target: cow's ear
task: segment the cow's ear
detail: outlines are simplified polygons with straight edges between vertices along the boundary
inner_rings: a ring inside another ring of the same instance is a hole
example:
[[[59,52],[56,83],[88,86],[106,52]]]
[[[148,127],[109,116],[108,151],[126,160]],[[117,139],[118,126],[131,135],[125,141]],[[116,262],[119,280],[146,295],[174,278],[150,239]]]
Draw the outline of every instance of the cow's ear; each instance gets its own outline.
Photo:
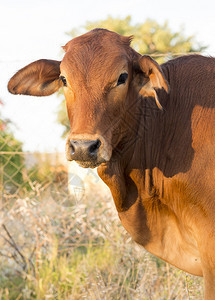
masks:
[[[153,60],[150,56],[144,55],[139,60],[139,61],[135,63],[136,83],[138,86],[139,92],[142,96],[147,97],[152,97],[155,99],[157,106],[161,109],[163,108],[162,107],[158,99],[157,92],[156,94],[156,89],[161,89],[163,88],[168,94],[169,90],[169,86],[162,71],[162,70],[157,62]]]
[[[60,73],[60,61],[50,60],[41,59],[30,64],[26,66],[17,72],[10,80],[8,84],[8,89],[10,93],[14,94],[18,94],[38,96],[47,96],[52,94],[58,90],[63,84],[59,79]]]

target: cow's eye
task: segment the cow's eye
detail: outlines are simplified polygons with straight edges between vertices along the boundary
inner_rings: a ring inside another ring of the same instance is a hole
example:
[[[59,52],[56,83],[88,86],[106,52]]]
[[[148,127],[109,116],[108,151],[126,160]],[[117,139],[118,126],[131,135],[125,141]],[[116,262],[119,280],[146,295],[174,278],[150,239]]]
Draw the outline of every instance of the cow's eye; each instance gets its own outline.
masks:
[[[62,81],[64,86],[66,87],[67,86],[67,82],[65,77],[64,76],[60,76],[60,80]]]
[[[123,73],[119,76],[118,80],[117,85],[118,86],[125,83],[128,77],[128,73]]]

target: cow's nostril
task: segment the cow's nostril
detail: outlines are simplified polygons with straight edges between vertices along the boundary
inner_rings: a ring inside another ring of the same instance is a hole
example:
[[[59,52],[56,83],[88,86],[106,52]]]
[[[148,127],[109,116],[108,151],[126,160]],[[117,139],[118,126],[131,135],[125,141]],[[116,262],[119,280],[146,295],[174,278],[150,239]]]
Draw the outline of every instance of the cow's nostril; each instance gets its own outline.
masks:
[[[89,148],[89,153],[92,155],[96,154],[101,145],[101,142],[98,138]]]
[[[73,141],[70,141],[70,152],[72,156],[75,152],[75,148],[74,143]]]

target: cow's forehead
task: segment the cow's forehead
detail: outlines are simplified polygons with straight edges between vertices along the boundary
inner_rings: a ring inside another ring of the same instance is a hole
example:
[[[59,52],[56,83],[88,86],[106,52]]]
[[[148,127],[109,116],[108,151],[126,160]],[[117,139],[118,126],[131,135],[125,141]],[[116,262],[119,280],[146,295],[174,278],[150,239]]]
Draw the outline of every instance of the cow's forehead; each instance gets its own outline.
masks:
[[[63,48],[65,52],[74,51],[74,50],[79,51],[81,47],[85,46],[90,47],[97,49],[99,47],[101,47],[105,49],[121,48],[126,47],[127,49],[130,45],[132,38],[132,36],[128,36],[128,37],[120,35],[114,32],[104,29],[97,28],[87,33],[77,37],[68,42]]]
[[[103,55],[105,56],[99,58],[98,56],[94,57],[87,54],[86,59],[80,59],[80,56],[76,57],[72,55],[66,55],[63,60],[61,64],[61,74],[66,77],[69,84],[73,91],[80,92],[80,83],[83,91],[83,87],[89,94],[89,91],[94,94],[98,94],[102,92],[107,86],[117,80],[121,73],[128,71],[129,67],[129,62],[126,56],[120,56],[118,55],[113,58],[108,59],[108,55]]]
[[[113,79],[111,77],[117,76],[118,71],[128,68],[128,66],[132,49],[130,47],[130,38],[121,36],[115,33],[99,29],[86,34],[72,40],[66,44],[65,49],[66,52],[61,64],[61,73],[69,77],[73,80],[87,80],[100,82]]]

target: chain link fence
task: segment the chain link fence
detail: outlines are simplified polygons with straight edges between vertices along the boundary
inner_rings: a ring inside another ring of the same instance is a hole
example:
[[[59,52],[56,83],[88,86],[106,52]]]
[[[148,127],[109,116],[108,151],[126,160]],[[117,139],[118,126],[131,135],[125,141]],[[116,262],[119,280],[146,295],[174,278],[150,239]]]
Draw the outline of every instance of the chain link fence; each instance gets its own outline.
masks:
[[[130,297],[134,299],[175,299],[180,295],[181,299],[202,299],[203,293],[203,284],[202,280],[186,274],[153,257],[132,243],[130,237],[121,226],[109,192],[102,184],[94,172],[86,170],[81,174],[75,166],[66,162],[64,153],[34,153],[17,151],[0,151],[0,188],[1,198],[0,221],[0,298],[9,299],[100,299],[102,295],[106,299],[126,299]]]
[[[65,163],[64,154],[56,153],[33,153],[18,151],[0,151],[0,183],[1,201],[6,202],[10,199],[22,197],[23,198],[32,193],[36,195],[39,189],[42,193],[48,192],[52,192],[53,198],[58,199],[60,193],[65,196],[68,194],[68,184],[69,180],[68,175],[68,165]],[[56,190],[56,195],[53,194]]]

